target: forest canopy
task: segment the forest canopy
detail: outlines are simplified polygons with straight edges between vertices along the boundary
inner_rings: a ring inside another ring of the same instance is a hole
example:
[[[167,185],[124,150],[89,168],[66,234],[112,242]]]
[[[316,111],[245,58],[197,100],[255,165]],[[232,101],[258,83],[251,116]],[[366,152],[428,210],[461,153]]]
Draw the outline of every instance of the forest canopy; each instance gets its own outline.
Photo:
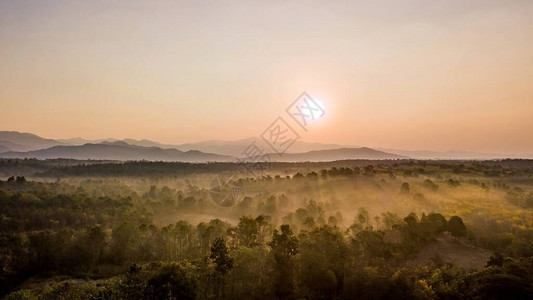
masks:
[[[504,299],[531,298],[533,294],[533,174],[530,161],[452,162],[440,161],[350,161],[323,163],[277,163],[261,177],[246,177],[235,164],[197,164],[137,162],[95,162],[16,160],[0,160],[0,170],[7,175],[0,183],[0,294],[8,299],[293,299],[422,299],[481,298]],[[225,190],[233,200],[223,207],[214,199],[213,179],[240,190]]]

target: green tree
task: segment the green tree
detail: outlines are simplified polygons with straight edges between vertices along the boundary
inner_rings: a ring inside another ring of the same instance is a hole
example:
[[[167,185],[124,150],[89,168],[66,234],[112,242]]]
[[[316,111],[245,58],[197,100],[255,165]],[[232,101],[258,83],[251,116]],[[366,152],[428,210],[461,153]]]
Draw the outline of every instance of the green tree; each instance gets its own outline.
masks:
[[[199,237],[200,247],[200,253],[202,256],[207,255],[213,242],[217,237],[224,237],[229,226],[229,224],[218,219],[214,219],[207,223],[203,222],[197,225],[197,233]]]
[[[450,232],[452,236],[457,237],[465,237],[467,233],[467,231],[466,227],[463,222],[463,221],[460,217],[456,216],[452,216],[448,221],[446,225],[446,231]]]
[[[119,297],[124,299],[139,300],[143,299],[146,285],[144,280],[141,275],[142,269],[139,265],[135,264],[131,265],[129,270],[124,277],[125,278],[118,283],[117,291],[120,296]]]
[[[275,282],[274,286],[277,297],[281,299],[291,298],[294,289],[293,268],[291,258],[297,254],[298,252],[299,241],[293,234],[292,230],[289,225],[281,225],[280,230],[274,229],[272,241],[268,244],[272,249],[272,254],[276,263],[275,272]]]
[[[424,187],[432,191],[437,191],[439,188],[439,186],[431,181],[432,180],[426,179],[423,184]]]
[[[254,246],[257,242],[258,237],[260,229],[260,225],[258,221],[252,217],[248,216],[243,216],[239,218],[239,222],[235,230],[237,238],[240,244],[249,247]]]
[[[421,219],[420,224],[421,227],[431,234],[436,234],[441,233],[445,231],[447,222],[445,217],[442,214],[438,213],[430,213],[426,216],[425,214]]]
[[[132,224],[128,222],[124,222],[112,231],[111,256],[113,261],[118,264],[121,264],[136,261],[137,255],[138,246],[140,242],[140,233],[138,228]]]
[[[215,294],[217,298],[223,293],[223,289],[225,284],[225,275],[232,269],[233,265],[233,259],[229,255],[229,250],[224,239],[222,238],[216,238],[211,248],[210,258],[215,264],[215,270],[214,274],[215,280]]]
[[[215,270],[220,274],[224,275],[232,268],[233,264],[233,259],[229,255],[229,250],[224,239],[225,238],[216,238],[211,248],[211,252],[210,257],[216,265]]]
[[[171,264],[164,266],[154,275],[148,280],[144,294],[146,299],[195,299],[197,294],[197,283],[193,276],[183,267],[177,264]]]
[[[343,232],[337,227],[325,225],[300,236],[300,242],[302,266],[302,277],[305,285],[314,298],[335,298],[343,289],[348,250]]]
[[[409,183],[402,183],[401,188],[400,190],[402,194],[406,194],[410,193],[410,188]]]

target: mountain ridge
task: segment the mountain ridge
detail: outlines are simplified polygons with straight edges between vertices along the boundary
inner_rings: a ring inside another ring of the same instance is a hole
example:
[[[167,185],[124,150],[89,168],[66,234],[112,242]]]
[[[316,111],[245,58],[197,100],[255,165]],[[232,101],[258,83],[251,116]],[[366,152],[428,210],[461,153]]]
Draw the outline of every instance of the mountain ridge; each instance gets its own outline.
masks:
[[[43,138],[34,134],[30,133],[26,133],[15,131],[0,131],[0,144],[14,151],[26,151],[37,150],[54,146],[64,145],[56,140]]]
[[[93,144],[89,143],[82,145],[76,145],[72,146],[66,145],[56,146],[44,149],[25,152],[8,152],[0,153],[0,157],[9,158],[23,158],[54,159],[61,158],[85,160],[89,159],[102,160],[118,160],[122,161],[135,160],[168,161],[195,162],[224,161],[233,161],[233,157],[209,153],[190,151],[185,152],[175,149],[164,149],[156,147],[145,147],[128,144],[124,142],[104,143]]]
[[[193,150],[209,154],[215,154],[223,156],[242,157],[244,151],[250,144],[254,143],[258,146],[263,149],[264,153],[273,151],[266,142],[259,137],[251,137],[235,140],[209,140],[191,143],[175,144],[167,144],[145,139],[138,140],[129,138],[121,139],[111,138],[92,140],[84,139],[80,137],[67,139],[46,139],[31,133],[23,133],[15,131],[0,131],[0,153],[13,152],[24,152],[42,150],[55,146],[81,146],[87,144],[109,143],[122,142],[128,145],[132,145],[144,147],[154,147],[168,150],[173,149],[185,152]],[[377,148],[362,147],[379,151],[398,156],[405,158],[417,159],[454,160],[478,160],[514,158],[533,159],[533,154],[524,155],[514,154],[482,153],[480,152],[453,150],[447,151],[438,151],[424,150],[424,151],[383,148],[375,147]],[[301,156],[305,153],[312,151],[328,150],[349,148],[354,149],[361,147],[351,145],[317,143],[298,140],[286,151],[285,155],[297,154],[295,157]],[[307,154],[308,157],[313,154]]]
[[[410,157],[393,154],[381,151],[366,147],[360,147],[356,148],[352,147],[353,148],[345,148],[321,150],[316,150],[303,153],[284,153],[281,155],[274,153],[269,153],[269,155],[273,161],[280,162],[301,162],[314,161],[319,162],[358,159],[366,159],[370,160],[375,159],[410,159]]]

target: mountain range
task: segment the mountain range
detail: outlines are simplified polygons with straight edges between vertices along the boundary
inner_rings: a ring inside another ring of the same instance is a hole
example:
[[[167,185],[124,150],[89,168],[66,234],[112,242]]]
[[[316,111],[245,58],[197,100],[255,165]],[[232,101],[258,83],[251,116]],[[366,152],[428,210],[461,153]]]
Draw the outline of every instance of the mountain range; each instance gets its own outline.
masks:
[[[14,131],[0,131],[0,146],[8,151],[28,151],[37,150],[61,145],[64,144],[56,140],[50,139],[46,139],[30,133],[22,133]]]
[[[311,151],[303,153],[285,153],[280,156],[273,153],[269,154],[273,161],[286,162],[309,161],[331,161],[357,159],[379,160],[382,159],[409,159],[409,157],[389,153],[365,147],[359,148],[345,148]]]
[[[164,149],[156,147],[147,147],[131,145],[121,141],[115,142],[104,142],[96,144],[89,143],[82,145],[66,145],[56,146],[44,149],[25,152],[8,152],[0,153],[0,157],[9,158],[27,158],[48,159],[63,158],[85,160],[89,159],[100,160],[140,160],[163,161],[199,162],[214,161],[232,161],[234,157],[201,152],[196,150],[182,151],[175,149]]]
[[[193,143],[179,144],[166,144],[144,139],[140,140],[130,139],[129,138],[121,140],[127,144],[148,147],[157,147],[165,149],[178,149],[182,151],[198,150],[203,152],[214,153],[238,157],[243,156],[243,152],[246,147],[255,142],[260,147],[266,150],[270,148],[261,138],[255,137],[254,137],[231,141],[219,140],[210,140]],[[333,144],[311,143],[298,140],[290,148],[290,153],[299,153],[320,150],[328,150],[351,147],[355,147],[353,146]],[[71,145],[82,145],[88,143],[115,142],[120,140],[112,138],[95,140],[87,140],[80,138],[74,138],[70,139],[56,140],[61,143]]]
[[[213,140],[182,144],[166,144],[145,139],[141,140],[129,139],[120,140],[113,138],[94,140],[87,140],[82,138],[60,139],[46,139],[30,133],[22,133],[14,131],[0,131],[0,158],[31,158],[46,159],[61,158],[107,160],[140,160],[163,161],[201,162],[214,161],[232,161],[239,157],[245,157],[245,149],[253,143],[262,149],[266,153],[273,152],[267,143],[260,138],[249,138],[233,141]],[[333,144],[311,143],[298,140],[282,156],[270,153],[271,161],[281,161],[285,162],[298,161],[328,161],[352,159],[489,159],[516,158],[533,158],[533,156],[525,156],[457,151],[438,152],[434,151],[415,151],[392,149],[376,149],[346,145]]]

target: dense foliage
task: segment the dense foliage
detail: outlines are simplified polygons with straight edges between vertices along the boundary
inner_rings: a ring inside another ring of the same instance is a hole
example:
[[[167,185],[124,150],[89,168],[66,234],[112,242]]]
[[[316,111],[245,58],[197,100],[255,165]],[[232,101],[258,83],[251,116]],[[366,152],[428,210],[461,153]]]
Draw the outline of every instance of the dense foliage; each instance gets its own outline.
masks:
[[[371,164],[358,162],[330,163],[279,164],[267,175],[257,178],[230,175],[235,166],[136,162],[122,164],[106,163],[74,165],[71,161],[62,166],[47,161],[11,160],[2,162],[9,167],[10,176],[0,184],[0,295],[12,299],[290,299],[450,299],[465,298],[512,299],[533,297],[533,174],[528,161],[521,163],[511,162],[434,162],[390,161]],[[244,196],[231,207],[219,207],[209,198],[212,178],[231,178],[228,182],[245,188]]]

